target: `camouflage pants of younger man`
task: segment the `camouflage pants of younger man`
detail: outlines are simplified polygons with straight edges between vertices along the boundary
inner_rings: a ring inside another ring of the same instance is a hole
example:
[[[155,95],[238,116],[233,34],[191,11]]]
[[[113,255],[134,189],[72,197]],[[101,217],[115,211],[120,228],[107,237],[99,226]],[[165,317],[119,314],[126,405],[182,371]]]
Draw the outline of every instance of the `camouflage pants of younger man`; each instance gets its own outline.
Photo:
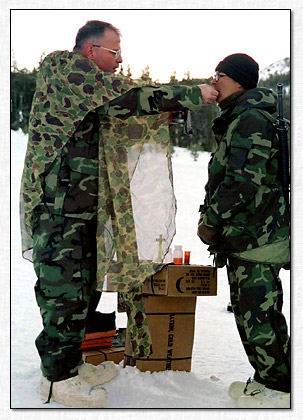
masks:
[[[85,336],[86,325],[90,316],[94,313],[100,298],[100,292],[96,291],[96,260],[94,247],[96,232],[96,221],[67,218],[61,216],[42,213],[37,216],[37,221],[34,233],[34,266],[38,280],[35,286],[36,299],[39,307],[43,322],[43,329],[36,339],[36,344],[41,360],[41,368],[43,375],[53,382],[63,380],[76,375],[79,366],[82,362],[81,344]]]
[[[290,339],[288,335],[286,320],[282,313],[283,295],[282,286],[279,274],[281,266],[265,264],[260,264],[229,257],[227,268],[228,273],[232,308],[241,340],[250,363],[255,370],[254,379],[268,388],[284,392],[290,392]]]

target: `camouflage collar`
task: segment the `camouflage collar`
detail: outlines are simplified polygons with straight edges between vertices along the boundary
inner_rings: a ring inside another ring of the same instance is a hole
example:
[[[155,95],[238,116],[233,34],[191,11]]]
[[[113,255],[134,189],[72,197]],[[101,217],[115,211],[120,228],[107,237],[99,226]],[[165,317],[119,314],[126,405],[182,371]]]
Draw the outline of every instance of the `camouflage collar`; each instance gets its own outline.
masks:
[[[276,113],[277,102],[277,98],[276,94],[272,90],[265,88],[254,88],[256,89],[247,90],[238,94],[232,95],[224,101],[222,102],[223,106],[221,107],[222,111],[221,115],[214,120],[213,129],[215,135],[219,135],[225,132],[227,126],[240,114],[249,109],[259,109],[264,110],[272,114]]]

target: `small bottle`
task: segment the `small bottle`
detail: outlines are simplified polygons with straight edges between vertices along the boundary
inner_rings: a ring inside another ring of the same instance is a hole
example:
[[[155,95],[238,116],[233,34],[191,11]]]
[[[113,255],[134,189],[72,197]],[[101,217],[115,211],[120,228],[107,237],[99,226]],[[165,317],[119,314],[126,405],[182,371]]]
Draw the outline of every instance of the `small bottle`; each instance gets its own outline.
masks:
[[[182,264],[183,262],[183,253],[182,246],[180,245],[176,245],[174,251],[173,256],[173,260],[174,264]]]
[[[190,251],[184,251],[184,264],[190,264]]]
[[[169,250],[165,257],[165,263],[172,263],[173,259],[172,255],[172,251],[170,247]]]

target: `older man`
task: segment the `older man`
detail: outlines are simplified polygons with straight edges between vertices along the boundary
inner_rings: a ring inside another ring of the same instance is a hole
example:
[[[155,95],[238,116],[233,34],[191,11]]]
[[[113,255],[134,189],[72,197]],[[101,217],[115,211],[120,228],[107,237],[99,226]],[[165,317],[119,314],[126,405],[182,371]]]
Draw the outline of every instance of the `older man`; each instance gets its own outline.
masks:
[[[103,213],[111,218],[114,231],[122,218],[118,219],[114,213],[117,196],[122,192],[122,198],[129,193],[124,185],[118,194],[114,193],[114,186],[108,188],[109,173],[106,166],[103,144],[105,140],[115,146],[123,123],[110,135],[105,135],[111,117],[120,118],[125,122],[131,116],[149,115],[184,109],[197,109],[214,101],[219,93],[212,87],[207,85],[191,87],[145,87],[133,81],[113,75],[122,61],[119,30],[107,22],[90,21],[78,31],[74,51],[56,51],[47,56],[41,66],[29,122],[29,140],[22,183],[21,198],[23,253],[33,260],[38,279],[35,288],[36,297],[43,321],[43,330],[36,339],[36,344],[41,360],[42,377],[41,396],[72,407],[101,407],[106,405],[107,393],[100,385],[116,376],[114,364],[106,363],[96,367],[82,362],[81,344],[84,339],[87,321],[99,302],[100,292],[96,290],[97,256],[96,241],[97,229],[105,231],[103,238],[112,233],[108,226],[99,227]],[[125,160],[125,154],[120,155],[122,149],[110,156],[110,162],[115,165],[114,176],[119,177],[123,174],[119,167]],[[136,130],[134,123],[127,131],[132,142],[140,142],[144,129]],[[127,195],[125,202],[119,204],[119,209],[128,209],[131,201]],[[126,225],[128,234],[132,235],[133,227]],[[152,125],[155,134],[160,123]],[[98,199],[104,202],[104,207],[98,207]],[[107,194],[100,198],[100,190]]]

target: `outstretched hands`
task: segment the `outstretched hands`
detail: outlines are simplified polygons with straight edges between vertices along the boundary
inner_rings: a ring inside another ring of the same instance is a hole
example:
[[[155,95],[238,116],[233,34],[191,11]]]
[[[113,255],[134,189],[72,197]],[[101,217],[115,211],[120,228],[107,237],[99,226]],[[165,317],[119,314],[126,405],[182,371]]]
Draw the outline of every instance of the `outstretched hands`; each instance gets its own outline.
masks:
[[[216,99],[219,93],[218,91],[211,86],[207,84],[201,84],[197,86],[200,88],[202,96],[202,102],[205,106],[206,105],[213,103]]]

